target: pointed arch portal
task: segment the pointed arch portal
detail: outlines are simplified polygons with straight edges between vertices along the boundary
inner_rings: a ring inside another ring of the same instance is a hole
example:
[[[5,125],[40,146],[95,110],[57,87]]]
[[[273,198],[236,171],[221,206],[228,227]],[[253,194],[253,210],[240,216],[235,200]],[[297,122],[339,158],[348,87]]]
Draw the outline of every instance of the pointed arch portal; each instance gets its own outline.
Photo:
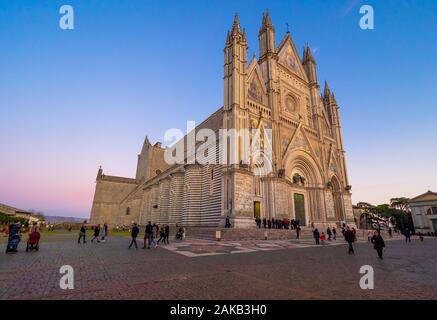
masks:
[[[304,226],[314,221],[320,221],[322,218],[321,197],[322,177],[319,167],[313,157],[307,152],[303,150],[294,150],[289,152],[284,159],[286,177],[292,182],[295,187],[292,196],[294,215],[295,219],[299,220],[300,225]]]

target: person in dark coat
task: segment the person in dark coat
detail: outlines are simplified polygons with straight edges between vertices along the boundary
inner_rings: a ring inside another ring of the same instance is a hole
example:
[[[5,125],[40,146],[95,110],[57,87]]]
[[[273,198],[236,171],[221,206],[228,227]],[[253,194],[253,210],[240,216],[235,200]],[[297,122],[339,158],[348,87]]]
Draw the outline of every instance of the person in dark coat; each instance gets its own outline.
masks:
[[[255,221],[258,228],[261,228],[261,220],[258,216],[257,218],[256,216]]]
[[[269,218],[267,221],[268,229],[271,229],[272,226],[271,221]]]
[[[145,249],[147,243],[147,248],[150,249],[151,241],[152,243],[153,233],[153,227],[151,223],[151,221],[150,220],[146,226],[145,231],[144,244],[143,249]]]
[[[83,240],[84,245],[86,242],[86,229],[84,224],[83,223],[80,229],[78,241],[79,245],[81,240],[82,238]]]
[[[320,234],[317,228],[315,228],[313,232],[313,236],[315,240],[316,245],[319,245],[320,244],[319,240],[320,238]]]
[[[331,241],[332,233],[331,229],[328,225],[327,232],[326,233],[328,237],[328,241]]]
[[[406,243],[409,242],[411,243],[411,233],[409,229],[407,227],[404,232],[405,240]]]
[[[225,228],[230,228],[231,226],[230,219],[228,215],[225,220]]]
[[[297,225],[296,228],[296,239],[299,239],[300,237],[300,232],[301,228],[300,225]]]
[[[337,234],[337,232],[335,226],[332,228],[333,239],[336,240]]]
[[[266,218],[264,216],[263,221],[263,227],[266,228],[267,222]]]
[[[132,229],[131,232],[131,237],[132,239],[130,244],[128,248],[130,249],[134,243],[136,249],[138,249],[138,245],[137,244],[136,239],[139,233],[140,232],[138,227],[136,223],[133,223]]]
[[[165,228],[165,236],[164,243],[169,244],[169,239],[170,229],[169,225],[166,225]]]
[[[374,247],[374,249],[377,251],[379,259],[383,259],[383,249],[385,246],[384,240],[383,239],[381,235],[379,230],[375,230],[374,234],[371,241],[373,243]]]
[[[94,236],[91,240],[92,244],[95,239],[96,239],[98,243],[100,242],[99,238],[100,230],[100,224],[98,224],[94,229]]]
[[[346,231],[345,229],[344,236],[345,240],[348,244],[349,245],[348,250],[348,254],[354,254],[353,242],[355,242],[355,235],[353,231],[347,225]]]
[[[165,227],[163,226],[161,226],[159,233],[159,238],[157,242],[158,245],[162,240],[165,244]]]

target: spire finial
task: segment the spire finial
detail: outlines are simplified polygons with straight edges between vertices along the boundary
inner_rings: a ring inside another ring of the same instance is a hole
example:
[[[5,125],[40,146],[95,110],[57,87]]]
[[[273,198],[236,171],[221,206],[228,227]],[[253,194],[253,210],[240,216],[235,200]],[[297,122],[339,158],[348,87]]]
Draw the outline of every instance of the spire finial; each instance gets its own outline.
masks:
[[[232,30],[232,34],[240,33],[241,32],[239,20],[238,15],[238,13],[235,13],[233,25]]]
[[[325,98],[330,98],[330,91],[329,86],[327,81],[325,79],[324,94]]]
[[[309,43],[306,43],[304,48],[303,61],[304,62],[310,61],[314,63],[315,63],[315,61],[311,52],[311,50],[308,44]]]
[[[289,30],[289,26],[288,22],[284,23],[286,24],[286,33],[289,34],[290,33]]]

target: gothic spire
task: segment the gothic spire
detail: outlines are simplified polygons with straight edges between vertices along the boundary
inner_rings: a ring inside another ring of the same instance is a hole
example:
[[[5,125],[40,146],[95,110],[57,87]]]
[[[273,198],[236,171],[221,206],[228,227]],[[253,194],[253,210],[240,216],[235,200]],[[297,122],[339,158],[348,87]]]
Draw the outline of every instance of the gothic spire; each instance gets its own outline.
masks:
[[[265,27],[273,27],[270,17],[268,10],[267,10],[265,14]]]
[[[229,30],[227,32],[226,42],[226,46],[230,45],[231,43],[231,38]]]
[[[234,19],[232,30],[232,35],[235,35],[241,33],[241,31],[238,15],[236,12]]]
[[[327,82],[325,79],[324,93],[324,97],[325,99],[329,99],[330,97],[330,90]]]
[[[331,97],[330,95],[331,100],[334,105],[337,105],[336,99],[334,93],[335,92],[331,92]]]
[[[310,61],[314,63],[315,63],[315,60],[311,52],[311,50],[309,46],[307,44],[304,48],[303,59],[303,63]]]
[[[262,24],[259,32],[261,33],[267,30],[268,29],[273,29],[274,31],[274,27],[271,21],[270,16],[268,11],[267,11],[263,13],[263,15]]]

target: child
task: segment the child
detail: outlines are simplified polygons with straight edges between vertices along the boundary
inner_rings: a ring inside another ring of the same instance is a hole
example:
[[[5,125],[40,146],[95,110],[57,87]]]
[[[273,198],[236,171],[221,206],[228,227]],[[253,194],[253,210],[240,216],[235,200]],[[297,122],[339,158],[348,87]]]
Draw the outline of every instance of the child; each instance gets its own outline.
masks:
[[[322,232],[320,238],[320,239],[322,243],[323,246],[325,244],[326,236],[324,232]]]

